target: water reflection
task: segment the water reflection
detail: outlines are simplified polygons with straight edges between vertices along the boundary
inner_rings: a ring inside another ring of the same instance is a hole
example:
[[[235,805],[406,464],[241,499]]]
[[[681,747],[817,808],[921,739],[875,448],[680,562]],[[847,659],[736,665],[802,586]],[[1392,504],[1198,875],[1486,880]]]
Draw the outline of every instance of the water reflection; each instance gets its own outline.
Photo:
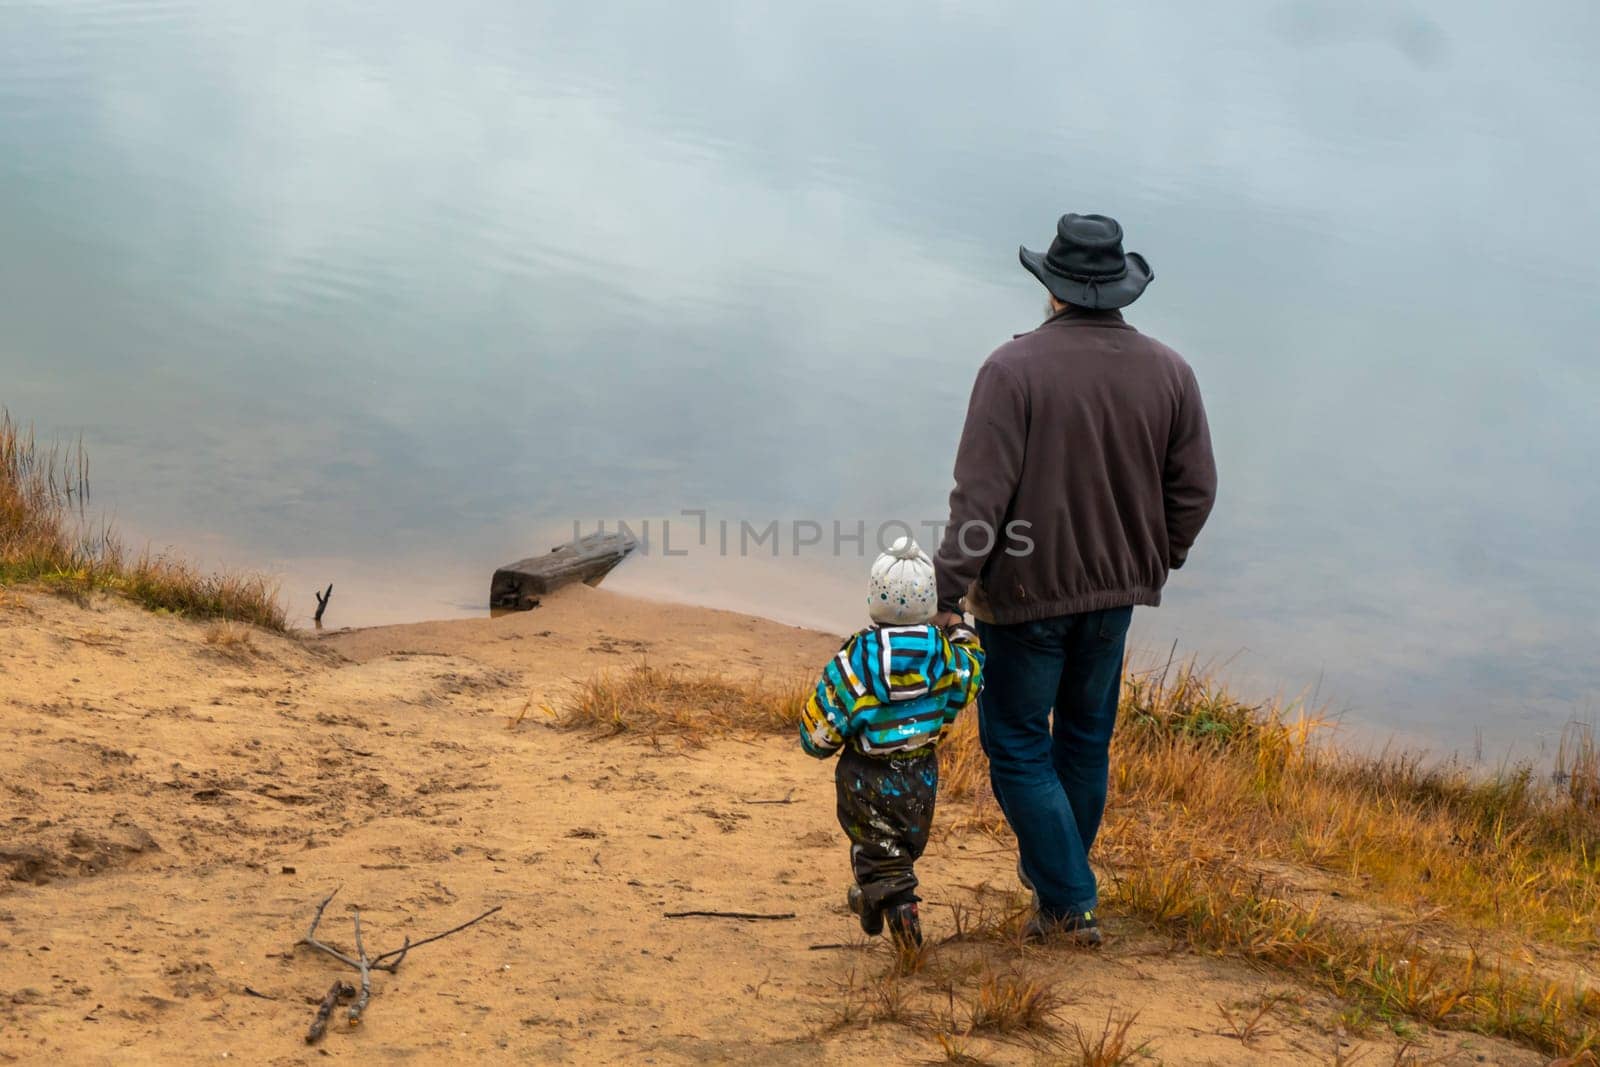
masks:
[[[1311,685],[1359,718],[1463,746],[1481,728],[1491,750],[1594,711],[1597,583],[1588,540],[1600,523],[1593,350],[1600,143],[1588,130],[1600,93],[1590,56],[1600,13],[1580,1],[1540,3],[1510,19],[1494,6],[1235,2],[1221,8],[1076,10],[1066,36],[1051,5],[810,5],[729,11],[691,5],[98,3],[65,7],[0,0],[1,401],[48,430],[85,434],[104,498],[136,535],[282,571],[297,603],[336,580],[338,625],[469,611],[494,567],[560,541],[573,522],[704,509],[749,519],[938,517],[972,369],[997,342],[1037,321],[1040,293],[1012,258],[1065,208],[1118,214],[1159,278],[1130,319],[1183,350],[1200,370],[1224,480],[1215,519],[1161,612],[1141,612],[1137,635],[1159,649],[1176,639],[1266,687]],[[854,628],[860,559],[810,555],[761,561],[700,555],[631,561],[609,584]],[[919,459],[884,470],[888,442]]]

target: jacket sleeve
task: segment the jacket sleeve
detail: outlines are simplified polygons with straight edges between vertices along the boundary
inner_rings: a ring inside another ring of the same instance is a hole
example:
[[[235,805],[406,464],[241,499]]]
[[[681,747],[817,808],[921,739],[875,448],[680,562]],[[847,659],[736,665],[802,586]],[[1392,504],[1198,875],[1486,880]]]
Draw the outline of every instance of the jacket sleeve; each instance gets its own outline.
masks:
[[[939,733],[940,738],[953,725],[961,711],[976,700],[983,686],[984,676],[985,652],[977,635],[970,627],[962,623],[953,625],[947,629],[945,635],[950,647],[950,663],[962,680],[951,689],[944,711],[944,720]]]
[[[860,639],[858,635],[849,640],[824,668],[816,687],[802,709],[799,726],[800,742],[807,754],[825,760],[839,751],[856,730],[851,726],[858,699],[864,688],[851,664],[856,643]]]
[[[1163,492],[1171,569],[1182,567],[1214,504],[1217,485],[1217,477],[1207,419],[1197,382],[1192,371],[1187,367],[1177,413],[1171,428],[1163,470]]]
[[[1008,369],[991,359],[978,370],[956,458],[949,519],[935,562],[940,611],[959,611],[959,601],[980,573],[991,551],[1004,539],[1003,523],[1020,475],[1027,435],[1029,411],[1023,386]],[[962,543],[962,531],[974,523],[966,538],[967,545],[983,554],[968,554]]]

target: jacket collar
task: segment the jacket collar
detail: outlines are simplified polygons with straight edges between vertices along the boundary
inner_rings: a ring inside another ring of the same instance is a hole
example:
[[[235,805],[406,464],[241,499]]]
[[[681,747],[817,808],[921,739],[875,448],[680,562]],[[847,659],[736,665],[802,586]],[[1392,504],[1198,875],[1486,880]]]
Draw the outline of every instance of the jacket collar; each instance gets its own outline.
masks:
[[[1132,326],[1126,322],[1120,310],[1085,309],[1068,306],[1050,316],[1032,332],[1059,326],[1084,326],[1133,330]],[[1027,334],[1013,335],[1019,338]]]
[[[1069,305],[1047,318],[1042,326],[1064,323],[1075,325],[1100,325],[1105,326],[1118,325],[1127,326],[1120,310],[1114,309],[1103,310],[1078,308]]]

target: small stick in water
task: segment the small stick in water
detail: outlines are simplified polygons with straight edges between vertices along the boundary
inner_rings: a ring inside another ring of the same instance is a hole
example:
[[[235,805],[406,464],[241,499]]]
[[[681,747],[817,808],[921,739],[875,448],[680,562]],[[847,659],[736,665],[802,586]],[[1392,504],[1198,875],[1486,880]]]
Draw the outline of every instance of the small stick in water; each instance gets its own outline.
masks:
[[[330,599],[334,584],[330,583],[325,592],[314,592],[318,606],[313,618],[314,623],[319,627],[321,627],[323,615]]]

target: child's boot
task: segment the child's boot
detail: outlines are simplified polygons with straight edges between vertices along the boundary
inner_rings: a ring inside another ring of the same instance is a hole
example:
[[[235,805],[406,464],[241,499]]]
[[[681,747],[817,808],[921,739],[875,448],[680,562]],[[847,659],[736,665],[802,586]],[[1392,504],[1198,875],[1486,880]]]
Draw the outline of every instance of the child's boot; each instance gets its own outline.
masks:
[[[863,893],[859,885],[852,885],[847,892],[847,900],[850,910],[859,917],[862,930],[869,936],[876,936],[882,933],[884,928],[884,916],[882,910],[867,907]]]
[[[923,939],[917,902],[906,902],[887,908],[884,918],[887,924],[890,936],[897,948],[903,952],[917,949],[922,945]]]

